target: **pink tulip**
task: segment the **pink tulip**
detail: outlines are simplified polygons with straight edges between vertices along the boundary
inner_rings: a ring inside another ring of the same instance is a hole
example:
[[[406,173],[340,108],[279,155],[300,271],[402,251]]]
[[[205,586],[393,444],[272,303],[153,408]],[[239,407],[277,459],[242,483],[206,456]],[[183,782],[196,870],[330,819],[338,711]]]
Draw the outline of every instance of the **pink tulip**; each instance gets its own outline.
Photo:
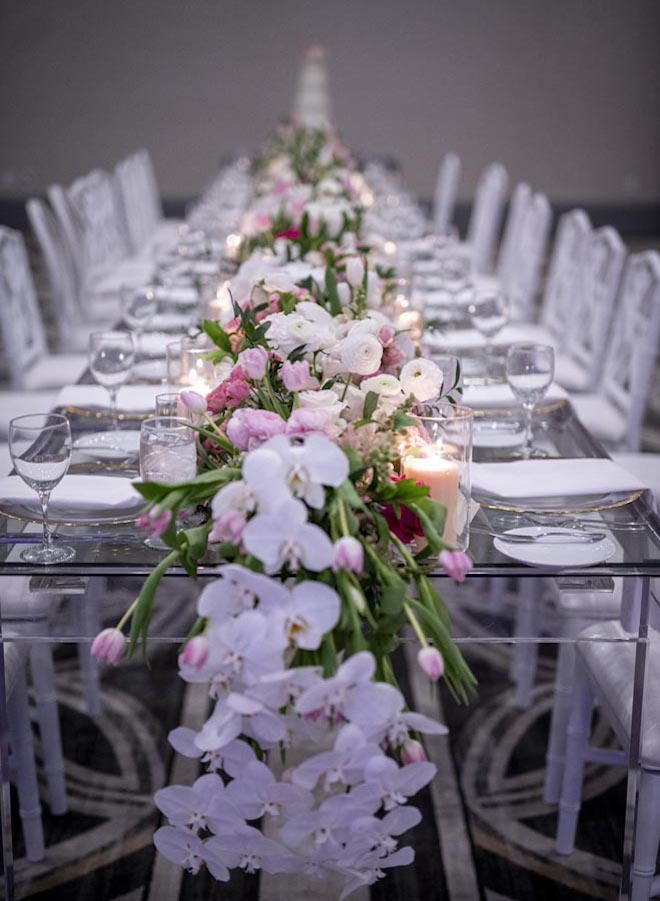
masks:
[[[254,347],[241,352],[238,356],[238,364],[250,379],[257,380],[264,378],[268,367],[269,355],[265,348],[261,347]]]
[[[361,574],[364,566],[364,552],[361,542],[357,539],[351,536],[344,536],[336,541],[334,545],[334,559],[332,565],[332,569],[336,572],[341,570]]]
[[[182,390],[179,396],[184,407],[190,412],[194,414],[201,414],[205,412],[207,408],[206,400],[202,395],[195,391],[191,390]]]
[[[208,541],[211,543],[227,541],[237,545],[241,542],[242,534],[246,524],[245,518],[236,510],[227,510],[219,515],[214,521],[212,530],[208,537]]]
[[[405,765],[421,762],[425,762],[427,758],[423,747],[419,741],[409,738],[404,742],[401,754],[402,763]]]
[[[283,364],[280,371],[281,378],[287,390],[294,392],[300,391],[309,388],[311,379],[309,362],[305,360],[295,362],[291,362],[287,360]]]
[[[126,639],[123,633],[117,628],[106,628],[97,635],[92,644],[91,649],[91,654],[99,661],[109,664],[116,665],[124,653],[126,646]]]
[[[466,553],[459,551],[443,550],[439,556],[439,563],[449,577],[458,582],[464,582],[467,573],[473,568],[473,561]]]
[[[209,642],[205,635],[197,635],[190,639],[186,644],[179,656],[178,661],[180,666],[188,666],[199,669],[205,664],[209,653]]]
[[[428,646],[420,649],[417,655],[417,662],[426,675],[433,681],[437,681],[442,675],[444,671],[444,661],[438,649],[434,647]]]
[[[172,514],[171,510],[165,510],[157,513],[157,507],[154,507],[141,516],[136,521],[136,527],[144,530],[154,537],[159,537],[165,532],[169,525],[171,520]]]

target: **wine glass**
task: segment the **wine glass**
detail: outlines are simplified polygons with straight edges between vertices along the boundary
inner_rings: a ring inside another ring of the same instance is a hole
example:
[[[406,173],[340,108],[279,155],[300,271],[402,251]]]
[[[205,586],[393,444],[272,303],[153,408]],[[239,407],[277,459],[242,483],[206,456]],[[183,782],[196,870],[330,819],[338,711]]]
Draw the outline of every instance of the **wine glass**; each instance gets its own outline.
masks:
[[[146,420],[142,423],[140,435],[140,475],[143,481],[154,481],[166,484],[172,484],[193,479],[197,473],[197,454],[195,432],[187,421],[173,416],[158,416]],[[144,541],[148,546],[159,549],[164,549],[168,546],[158,537],[149,537]]]
[[[37,493],[41,505],[43,524],[43,542],[41,547],[31,547],[21,551],[21,558],[27,562],[47,565],[69,561],[75,556],[74,548],[62,545],[54,546],[48,523],[48,502],[52,490],[61,480],[68,470],[72,453],[72,440],[69,420],[61,414],[49,413],[23,415],[11,420],[9,427],[9,450],[15,470],[24,482]]]
[[[468,308],[474,328],[485,338],[485,382],[488,383],[492,367],[493,347],[493,340],[509,320],[509,300],[505,294],[497,290],[486,290],[482,289],[477,291]]]
[[[118,389],[128,378],[135,359],[135,346],[132,333],[117,331],[91,333],[89,340],[89,361],[90,371],[96,381],[108,390],[110,397],[110,412],[113,429],[118,429],[116,398]]]
[[[508,351],[506,365],[507,380],[516,398],[521,402],[526,414],[525,441],[520,455],[525,459],[548,456],[544,450],[533,447],[532,419],[534,408],[545,394],[553,379],[554,373],[554,348],[548,345],[538,344],[515,344]]]
[[[123,287],[121,293],[121,307],[123,320],[135,335],[136,353],[140,353],[143,330],[148,328],[157,311],[157,301],[155,288],[148,286],[138,289]]]

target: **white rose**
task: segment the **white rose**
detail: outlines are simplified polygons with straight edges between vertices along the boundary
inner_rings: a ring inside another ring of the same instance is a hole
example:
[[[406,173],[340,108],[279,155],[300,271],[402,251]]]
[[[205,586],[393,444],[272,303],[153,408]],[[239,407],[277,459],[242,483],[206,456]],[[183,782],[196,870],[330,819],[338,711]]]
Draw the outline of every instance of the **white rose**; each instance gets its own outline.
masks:
[[[341,342],[340,353],[341,362],[349,373],[363,375],[370,375],[376,372],[379,368],[382,360],[383,348],[377,338],[370,334],[351,334]]]
[[[350,257],[346,263],[346,276],[348,283],[354,287],[360,286],[362,284],[364,276],[364,265],[362,260],[358,257]]]
[[[427,401],[438,397],[443,381],[443,375],[440,369],[430,360],[419,357],[405,364],[400,373],[401,384],[406,395],[412,394],[419,402]]]

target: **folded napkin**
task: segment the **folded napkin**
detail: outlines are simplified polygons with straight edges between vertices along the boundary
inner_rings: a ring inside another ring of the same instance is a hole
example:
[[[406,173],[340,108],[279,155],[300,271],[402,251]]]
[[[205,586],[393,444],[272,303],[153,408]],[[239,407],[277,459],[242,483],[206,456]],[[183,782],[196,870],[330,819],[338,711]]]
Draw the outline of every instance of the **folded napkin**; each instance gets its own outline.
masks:
[[[577,459],[559,459],[529,460],[498,463],[473,463],[470,470],[472,491],[504,499],[554,497],[597,494],[642,489],[646,487],[641,480],[607,458],[581,458]]]
[[[465,387],[461,400],[461,404],[475,409],[484,409],[507,408],[519,406],[520,402],[515,397],[511,389],[507,383],[495,383],[497,384],[477,385]],[[568,398],[567,392],[558,384],[552,383],[549,387],[541,403],[546,403]]]
[[[159,302],[183,305],[195,305],[198,301],[198,294],[195,288],[191,286],[158,286],[155,291],[156,297]]]
[[[58,395],[56,406],[61,407],[71,406],[92,409],[109,409],[109,395],[106,389],[98,385],[70,385],[61,389]],[[118,392],[117,401],[118,410],[130,413],[152,412],[155,404],[155,396],[163,391],[162,385],[127,385],[121,387]]]
[[[151,357],[164,357],[166,354],[166,346],[176,340],[170,333],[164,332],[149,332],[142,335],[140,345],[142,353]]]
[[[119,477],[87,475],[65,475],[61,482],[53,489],[48,508],[54,512],[61,510],[92,510],[133,506],[138,508],[146,503],[135,489],[131,480]],[[5,503],[29,503],[37,508],[39,504],[36,492],[31,488],[18,476],[9,476],[0,479],[0,499]]]

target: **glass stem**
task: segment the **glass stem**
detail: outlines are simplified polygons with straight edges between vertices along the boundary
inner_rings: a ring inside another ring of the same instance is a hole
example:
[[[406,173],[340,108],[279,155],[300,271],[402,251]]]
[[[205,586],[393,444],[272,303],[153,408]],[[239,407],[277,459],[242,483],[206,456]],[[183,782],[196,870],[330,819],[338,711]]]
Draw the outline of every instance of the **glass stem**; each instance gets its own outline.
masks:
[[[526,404],[524,407],[526,416],[525,429],[525,440],[523,454],[525,458],[529,458],[532,454],[533,446],[533,417],[534,405],[530,405]]]
[[[489,384],[490,380],[491,367],[492,361],[492,339],[488,337],[485,340],[485,384]]]
[[[48,505],[50,493],[49,491],[45,492],[41,491],[38,494],[42,510],[43,532],[43,548],[48,551],[52,549],[52,538],[49,527],[48,518]]]
[[[116,401],[117,397],[117,386],[108,387],[110,398],[110,409],[111,425],[113,429],[118,429],[117,405]]]

